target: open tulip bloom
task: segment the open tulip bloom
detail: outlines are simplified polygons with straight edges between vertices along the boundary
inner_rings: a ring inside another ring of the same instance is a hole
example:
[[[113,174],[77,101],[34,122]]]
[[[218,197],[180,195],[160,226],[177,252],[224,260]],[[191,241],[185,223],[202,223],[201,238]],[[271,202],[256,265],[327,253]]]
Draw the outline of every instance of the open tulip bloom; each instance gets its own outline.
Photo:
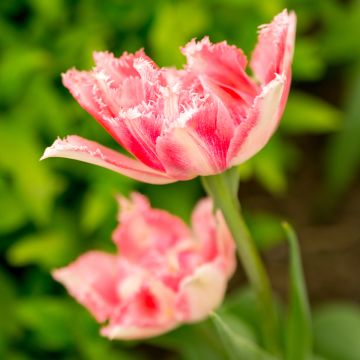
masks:
[[[113,234],[113,240],[118,248],[118,255],[97,251],[91,251],[81,256],[69,266],[53,271],[54,278],[64,284],[72,295],[91,312],[99,322],[108,321],[107,326],[102,328],[102,334],[110,338],[125,339],[137,339],[161,334],[181,324],[202,320],[214,309],[220,305],[223,299],[229,277],[233,274],[235,267],[235,245],[220,212],[213,213],[211,199],[204,199],[199,202],[192,215],[192,230],[182,220],[164,211],[151,208],[146,198],[134,192],[130,201],[120,197],[119,225]]]
[[[119,249],[117,255],[94,251],[85,254],[68,266],[53,272],[54,277],[65,285],[71,294],[91,312],[99,322],[107,322],[101,333],[109,338],[132,339],[158,335],[179,325],[203,319],[222,302],[228,281],[235,268],[234,250],[235,246],[255,296],[261,321],[261,345],[274,356],[285,354],[285,360],[306,360],[311,352],[311,332],[305,287],[294,233],[287,227],[290,249],[290,277],[289,314],[284,351],[278,337],[277,312],[268,276],[259,254],[242,217],[237,195],[238,171],[231,168],[245,161],[263,148],[277,127],[287,100],[291,79],[291,66],[294,44],[296,16],[284,10],[268,25],[260,26],[258,43],[253,51],[250,67],[253,77],[246,72],[247,59],[241,50],[224,42],[212,44],[207,37],[198,42],[192,40],[182,50],[188,62],[183,69],[160,68],[141,50],[134,54],[124,54],[118,59],[108,52],[94,53],[96,65],[92,71],[69,70],[63,77],[64,84],[84,109],[90,113],[130,155],[125,155],[78,136],[70,136],[63,140],[57,139],[53,145],[45,150],[43,157],[64,157],[95,164],[141,181],[156,184],[164,184],[201,176],[204,188],[213,199],[202,200],[193,211],[192,231],[179,219],[164,211],[152,209],[146,199],[135,193],[130,201],[120,198],[121,211],[118,226],[112,238]],[[245,342],[246,356],[241,355],[243,359],[275,359],[263,355],[259,349]],[[229,342],[238,348],[237,355],[243,354],[237,333]],[[230,336],[227,328],[222,335]]]
[[[93,53],[96,66],[92,71],[70,70],[63,75],[63,82],[82,107],[90,113],[109,133],[116,141],[136,158],[129,157],[91,141],[75,136],[70,136],[63,140],[59,139],[45,151],[43,158],[54,157],[65,157],[99,165],[140,181],[156,184],[162,184],[220,173],[233,166],[242,163],[263,148],[277,127],[287,99],[291,78],[291,64],[294,44],[295,24],[295,15],[285,10],[274,18],[273,22],[260,28],[259,41],[252,55],[250,66],[255,78],[246,74],[247,59],[242,50],[223,42],[212,44],[207,37],[198,42],[194,40],[181,49],[188,61],[184,69],[160,68],[141,50],[134,54],[125,53],[119,58],[108,52]]]

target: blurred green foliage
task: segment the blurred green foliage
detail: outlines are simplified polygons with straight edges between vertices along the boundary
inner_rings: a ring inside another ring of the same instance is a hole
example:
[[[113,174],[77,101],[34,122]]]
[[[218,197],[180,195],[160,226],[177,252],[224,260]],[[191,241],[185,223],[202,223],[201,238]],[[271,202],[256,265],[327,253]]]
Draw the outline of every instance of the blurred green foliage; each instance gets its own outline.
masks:
[[[132,52],[141,47],[161,65],[181,66],[184,60],[178,49],[192,38],[209,35],[212,41],[226,40],[241,47],[250,55],[256,40],[256,26],[266,22],[285,7],[295,10],[298,16],[298,32],[293,71],[293,87],[280,129],[263,151],[241,167],[242,181],[254,179],[276,197],[286,194],[290,175],[296,173],[306,153],[291,140],[305,136],[319,136],[328,143],[323,162],[317,165],[324,170],[324,197],[334,206],[338,198],[354,181],[360,163],[360,101],[360,43],[356,34],[360,34],[360,1],[320,0],[191,0],[178,1],[154,0],[50,0],[13,0],[0,2],[0,317],[0,359],[145,359],[156,353],[155,346],[173,351],[171,359],[225,359],[226,355],[214,328],[209,322],[179,329],[142,347],[135,344],[112,343],[98,337],[98,326],[83,309],[68,297],[62,288],[51,279],[49,272],[52,268],[64,265],[89,248],[112,249],[110,239],[115,223],[116,205],[113,195],[138,189],[148,195],[155,206],[165,208],[189,220],[191,209],[202,192],[198,180],[160,187],[141,184],[103,169],[75,162],[58,159],[38,163],[42,152],[56,137],[76,133],[117,149],[116,144],[98,124],[78,106],[61,84],[60,74],[73,66],[83,69],[92,67],[91,53],[95,50],[110,50],[119,56],[124,50]],[[356,359],[345,347],[327,347],[334,335],[322,331],[334,326],[351,335],[344,320],[352,310],[337,309],[334,316],[323,311],[315,321],[316,345],[320,355],[330,359]],[[263,213],[248,215],[259,246],[267,249],[282,240],[277,216]],[[249,302],[243,302],[232,316],[237,327],[256,340],[256,325],[250,318]]]

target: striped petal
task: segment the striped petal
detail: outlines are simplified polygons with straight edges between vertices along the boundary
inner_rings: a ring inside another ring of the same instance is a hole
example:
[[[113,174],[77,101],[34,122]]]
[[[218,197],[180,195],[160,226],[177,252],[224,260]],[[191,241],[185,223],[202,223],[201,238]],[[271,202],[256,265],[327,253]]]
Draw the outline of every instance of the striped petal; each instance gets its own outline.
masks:
[[[113,234],[113,240],[118,247],[123,257],[138,264],[151,263],[154,254],[161,254],[160,260],[164,265],[166,262],[164,257],[169,249],[173,248],[184,239],[190,238],[191,234],[185,223],[179,218],[163,210],[151,208],[147,199],[143,196],[137,193],[133,193],[129,201],[123,197],[119,197],[120,210],[118,218],[119,224]]]
[[[160,282],[152,278],[149,273],[141,285],[139,290],[134,294],[114,317],[110,319],[109,324],[101,329],[102,335],[111,339],[120,339],[127,340],[148,338],[166,332],[179,325],[175,316],[174,306],[175,300],[175,294]]]
[[[212,93],[226,101],[227,98],[234,100],[243,104],[251,104],[258,90],[256,85],[249,77],[245,71],[247,60],[242,50],[234,46],[229,46],[225,41],[217,44],[212,44],[206,36],[204,39],[199,42],[192,41],[182,49],[187,59],[189,69],[198,75],[204,87]]]
[[[237,165],[245,161],[255,154],[264,147],[277,127],[281,115],[285,104],[283,100],[284,89],[286,91],[286,80],[285,76],[276,75],[276,78],[264,87],[260,95],[256,97],[253,106],[250,110],[248,117],[238,126],[231,141],[227,157],[229,166]]]
[[[134,66],[134,62],[138,59],[145,59],[148,61],[152,61],[145,54],[143,50],[139,50],[134,54],[129,54],[125,52],[120,58],[116,58],[112,53],[108,52],[94,52],[93,55],[96,65],[95,71],[100,73],[103,72],[106,77],[112,80],[112,87],[117,87],[121,86],[122,81],[130,77],[130,78],[139,77],[139,73]]]
[[[219,163],[219,157],[216,157],[208,143],[202,139],[196,131],[189,125],[184,127],[174,127],[165,134],[160,136],[157,141],[157,153],[159,158],[166,170],[167,174],[179,180],[187,180],[195,177],[199,175],[204,176],[216,173],[222,170]],[[193,115],[193,121],[200,123],[206,124],[207,121],[212,121],[205,116],[213,117],[217,115],[211,113],[210,109],[203,109]],[[214,134],[209,134],[209,140],[216,142],[216,139],[210,137]]]
[[[294,48],[295,37],[296,17],[292,11],[289,15],[286,9],[283,12],[277,15],[271,23],[260,27],[258,43],[252,55],[251,63],[250,65],[256,77],[261,83],[266,84],[275,78],[275,74],[281,74],[285,72],[290,80],[290,74],[289,74]]]
[[[156,138],[160,135],[162,123],[158,116],[151,114],[130,109],[130,110],[121,114],[122,119],[119,119],[116,130],[119,139],[124,148],[132,154],[144,164],[156,170],[164,171],[164,168],[160,161],[156,152]]]
[[[224,268],[225,273],[230,277],[233,273],[236,266],[235,245],[221,212],[217,209],[214,213],[213,203],[210,198],[205,198],[198,202],[192,214],[191,220],[192,224],[192,228],[197,241],[201,246],[200,252],[204,262],[211,262],[216,259]]]
[[[66,267],[55,270],[52,274],[55,279],[64,285],[72,296],[80,303],[88,309],[99,322],[103,322],[111,316],[119,301],[116,290],[117,284],[119,280],[118,264],[118,260],[116,256],[98,251],[91,251],[81,256],[75,261]]]
[[[91,71],[79,71],[72,69],[63,75],[63,82],[82,107],[87,111],[109,132],[112,137],[136,157],[147,165],[158,170],[163,170],[154,152],[155,140],[161,129],[161,124],[152,115],[151,106],[145,106],[144,103],[153,103],[156,98],[156,80],[160,76],[160,72],[156,65],[141,50],[134,55],[126,53],[119,58],[115,58],[113,54],[105,52],[94,52],[94,59],[97,66]],[[140,126],[145,122],[147,126]]]
[[[42,156],[41,160],[51,157],[62,157],[81,161],[97,165],[119,173],[139,181],[154,184],[165,184],[177,181],[169,177],[165,174],[152,169],[138,161],[101,145],[95,142],[87,140],[77,136],[70,136],[63,140],[60,139],[56,140],[52,146],[47,148]]]
[[[63,85],[68,88],[70,92],[83,108],[91,115],[116,139],[116,135],[113,129],[111,119],[113,115],[105,106],[100,96],[98,87],[94,78],[91,72],[83,71],[79,71],[75,69],[71,69],[62,75]]]

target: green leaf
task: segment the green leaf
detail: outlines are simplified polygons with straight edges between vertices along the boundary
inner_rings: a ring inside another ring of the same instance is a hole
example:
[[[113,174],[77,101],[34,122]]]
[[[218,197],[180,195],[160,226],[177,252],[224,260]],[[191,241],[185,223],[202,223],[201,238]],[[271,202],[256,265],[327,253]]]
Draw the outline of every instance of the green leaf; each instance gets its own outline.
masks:
[[[275,360],[275,358],[258,347],[258,345],[252,342],[248,338],[244,337],[239,333],[235,333],[221,318],[218,314],[214,313],[211,316],[211,317],[218,331],[220,337],[227,352],[229,359],[234,360]]]
[[[53,231],[46,231],[42,233],[37,233],[33,235],[28,235],[19,240],[11,246],[7,253],[8,261],[14,266],[23,266],[31,264],[36,264],[42,266],[46,271],[57,266],[66,259],[69,260],[73,251],[71,243],[71,237],[69,233],[61,230]]]
[[[240,288],[242,289],[233,292],[227,296],[224,303],[221,308],[220,316],[224,312],[226,314],[230,314],[235,317],[246,323],[253,333],[254,333],[255,339],[259,340],[262,334],[261,329],[261,320],[256,301],[256,297],[253,290],[250,288]]]
[[[316,352],[326,359],[337,360],[356,360],[360,359],[360,308],[354,304],[338,303],[336,304],[328,304],[315,311],[313,316],[314,332],[314,347]]]
[[[75,345],[81,355],[74,357],[74,359],[95,360],[101,359],[112,360],[133,360],[142,359],[142,357],[138,357],[138,352],[133,350],[127,351],[123,348],[122,344],[131,347],[131,344],[118,341],[109,341],[109,339],[102,337],[99,333],[99,329],[100,325],[96,322],[84,308],[80,308],[80,305],[73,303],[74,307],[76,306],[76,311],[74,311],[74,317],[71,326],[71,330],[73,335]]]
[[[250,340],[248,341],[258,344],[258,337],[254,329],[244,319],[240,317],[235,313],[229,310],[226,306],[222,306],[216,313],[222,320],[234,333],[238,334],[245,339]],[[256,312],[258,309],[256,306]]]
[[[312,348],[312,339],[311,318],[307,294],[305,282],[302,268],[300,252],[296,235],[291,226],[287,223],[283,223],[283,227],[286,233],[289,244],[290,271],[289,280],[290,280],[289,287],[289,305],[286,334],[286,360],[305,360],[311,358]]]
[[[261,213],[257,213],[245,214],[245,218],[248,225],[253,238],[258,248],[264,250],[271,248],[279,244],[284,240],[283,231],[281,224],[281,217],[268,213],[263,212]]]
[[[44,24],[48,23],[50,24],[59,23],[64,20],[65,14],[66,14],[65,9],[65,0],[52,0],[51,3],[45,0],[30,0],[29,3],[33,10],[35,14],[37,21],[41,22],[42,28],[45,28]]]
[[[126,352],[125,350],[121,351],[115,348],[108,339],[100,339],[100,335],[98,333],[96,338],[90,339],[86,339],[86,342],[81,344],[81,352],[83,356],[82,358],[86,360],[96,360],[100,359],[113,360],[129,360],[144,359],[138,356],[136,351],[130,351]]]
[[[27,330],[26,334],[31,343],[34,348],[41,348],[42,351],[58,351],[62,353],[69,348],[74,355],[74,359],[95,360],[104,358],[110,360],[133,360],[138,359],[137,355],[128,353],[114,346],[114,343],[100,336],[99,331],[99,324],[91,317],[87,311],[74,301],[68,298],[64,299],[47,296],[36,296],[19,299],[15,308],[17,317],[23,328]]]
[[[23,208],[20,199],[17,198],[16,194],[13,193],[9,187],[0,183],[0,234],[9,232],[15,230],[25,223],[27,218],[26,213]]]
[[[72,111],[72,106],[66,103],[63,98],[59,96],[60,93],[47,73],[41,73],[28,84],[28,89],[22,100],[13,111],[13,116],[17,118],[19,122],[31,123],[33,127],[39,129],[48,136],[49,141],[50,141],[59,134],[64,134],[69,130],[71,125],[76,117],[76,111]],[[28,109],[26,119],[22,116],[24,109]],[[39,97],[42,101],[38,101]]]
[[[8,349],[11,342],[10,339],[18,335],[19,331],[19,326],[15,316],[15,309],[13,305],[16,298],[16,292],[15,285],[12,280],[9,273],[4,272],[0,265],[0,287],[1,291],[0,302],[1,315],[0,328],[0,358],[4,359],[7,358],[5,354]]]
[[[100,227],[106,220],[110,216],[115,216],[110,212],[115,206],[116,201],[114,197],[108,194],[104,191],[93,186],[85,195],[82,206],[81,225],[86,233],[90,233],[94,231]]]
[[[311,360],[330,360],[328,359],[327,359],[318,355],[313,355],[311,358]]]
[[[320,43],[312,37],[308,38],[302,37],[298,37],[296,42],[295,51],[294,61],[292,66],[293,76],[295,80],[316,80],[320,79],[323,75],[326,68],[326,64],[324,60],[320,55]]]
[[[342,112],[329,103],[321,99],[299,91],[292,91],[289,97],[283,117],[280,126],[281,129],[290,134],[319,133],[327,133],[339,130],[342,124],[343,116]]]
[[[288,184],[287,181],[287,171],[297,162],[298,158],[296,150],[292,145],[281,140],[279,135],[275,135],[263,149],[250,160],[253,164],[256,180],[266,189],[274,195],[280,196],[285,193]]]
[[[156,187],[147,185],[143,185],[141,190],[149,197],[153,207],[164,209],[175,215],[179,216],[188,222],[189,220],[193,209],[202,192],[202,190],[198,179],[194,179],[193,181],[181,182]]]
[[[207,9],[198,5],[196,2],[159,2],[155,20],[150,31],[150,39],[151,45],[155,53],[155,57],[161,65],[174,66],[179,66],[183,64],[185,59],[179,50],[180,46],[183,46],[190,39],[203,31],[208,23],[208,16]]]
[[[323,1],[321,10],[324,15],[324,19],[323,30],[319,38],[321,45],[320,49],[324,58],[326,58],[327,62],[337,64],[352,61],[355,59],[359,59],[360,53],[360,47],[359,42],[356,36],[349,36],[349,34],[358,34],[360,30],[360,7],[357,1],[352,2],[345,5],[336,1]]]
[[[240,175],[240,180],[242,181],[246,181],[251,179],[253,175],[254,171],[253,161],[246,161],[238,166]]]
[[[182,360],[197,360],[201,359],[212,360],[224,360],[226,357],[226,353],[217,334],[216,330],[210,321],[207,320],[197,324],[185,325],[167,334],[152,339],[148,341],[151,345],[152,344],[173,350],[180,354]]]
[[[32,219],[38,224],[42,225],[50,220],[54,199],[63,187],[63,182],[51,172],[45,164],[38,161],[42,153],[42,149],[33,129],[28,126],[19,126],[16,118],[10,118],[10,122],[0,122],[0,143],[6,151],[0,152],[0,167],[10,174],[14,182],[14,189],[21,200],[22,198],[22,205]]]
[[[360,164],[360,148],[359,144],[360,132],[360,104],[359,100],[360,96],[360,63],[359,63],[348,90],[349,95],[346,106],[345,113],[345,119],[344,126],[341,131],[334,135],[329,144],[326,156],[326,183],[327,191],[326,196],[335,204],[338,198],[356,177]]]
[[[29,80],[33,77],[35,73],[43,69],[50,64],[50,56],[44,49],[33,47],[28,48],[23,46],[24,45],[16,44],[19,46],[8,49],[8,51],[4,52],[0,62],[0,96],[2,102],[12,102],[18,100],[22,91],[28,86]]]
[[[32,339],[35,344],[47,350],[58,350],[63,349],[70,344],[73,343],[73,335],[72,328],[74,312],[74,308],[69,302],[51,297],[30,297],[30,298],[19,300],[16,305],[16,312],[19,320],[25,328],[32,331]]]

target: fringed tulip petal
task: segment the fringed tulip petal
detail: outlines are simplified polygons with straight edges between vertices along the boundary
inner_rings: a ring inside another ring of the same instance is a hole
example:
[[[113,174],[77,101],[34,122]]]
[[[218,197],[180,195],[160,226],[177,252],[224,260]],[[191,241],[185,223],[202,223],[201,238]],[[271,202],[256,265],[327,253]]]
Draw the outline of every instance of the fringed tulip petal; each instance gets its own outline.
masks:
[[[192,178],[198,175],[208,175],[220,172],[227,168],[226,157],[227,151],[233,132],[234,125],[229,112],[219,101],[207,102],[205,101],[199,109],[190,109],[184,116],[183,126],[179,126],[173,127],[157,139],[157,151],[159,158],[166,170],[169,176],[184,180]]]
[[[132,154],[138,159],[146,165],[156,170],[164,171],[164,167],[159,160],[156,151],[156,140],[161,131],[161,121],[160,121],[149,114],[143,114],[138,111],[129,111],[125,113],[122,113],[117,128],[117,133],[122,145]]]
[[[116,291],[116,285],[119,277],[117,269],[118,267],[118,259],[113,255],[97,251],[92,251],[81,256],[74,262],[64,268],[54,270],[52,274],[55,279],[64,285],[73,297],[90,311],[97,321],[102,322],[111,316],[118,302],[118,297]]]
[[[146,198],[139,194],[133,194],[131,201],[119,196],[120,209],[118,218],[120,223],[113,234],[113,239],[116,244],[121,250],[122,255],[129,260],[136,262],[146,261],[148,255],[152,252],[162,254],[166,254],[167,250],[173,248],[185,238],[189,238],[191,235],[189,230],[185,223],[179,218],[165,211],[157,209],[152,209]]]
[[[115,99],[113,99],[112,94],[108,94],[107,97],[112,104],[112,105],[105,103],[103,97],[104,97],[99,86],[98,82],[100,78],[99,74],[96,78],[92,72],[80,71],[72,69],[63,74],[62,77],[64,86],[67,87],[73,96],[83,108],[99,122],[109,133],[116,141],[120,141],[115,130],[116,126],[114,119],[117,111],[114,103]]]
[[[242,51],[234,46],[229,46],[225,41],[217,44],[212,44],[206,36],[204,39],[199,42],[192,41],[183,48],[183,52],[186,56],[189,69],[199,76],[205,88],[219,97],[223,98],[227,96],[243,104],[251,104],[253,98],[257,93],[257,86],[246,73],[245,69],[247,62],[246,57]]]
[[[253,106],[250,110],[247,119],[238,126],[231,141],[228,154],[228,163],[232,166],[237,165],[245,161],[255,154],[264,147],[275,130],[278,124],[280,115],[282,111],[282,101],[286,80],[285,76],[277,76],[274,80],[264,87],[260,95],[256,97]]]
[[[188,180],[200,175],[204,176],[218,172],[220,170],[217,165],[216,159],[212,158],[210,151],[197,135],[197,134],[186,128],[176,127],[166,134],[160,137],[157,142],[157,151],[168,175],[179,180]]]
[[[216,260],[220,253],[223,260],[219,263],[230,277],[233,273],[236,266],[235,245],[230,232],[220,211],[213,208],[213,203],[209,197],[198,202],[192,214],[192,227],[195,235],[198,240],[201,247],[201,253],[205,262],[210,262]]]
[[[260,26],[258,43],[252,55],[251,63],[250,65],[255,75],[262,84],[266,84],[273,80],[276,74],[281,74],[285,73],[288,77],[294,50],[295,35],[296,17],[292,11],[289,15],[286,9],[282,13],[278,14],[270,24]]]
[[[170,330],[178,325],[175,316],[175,293],[159,281],[153,279],[151,273],[148,273],[139,290],[123,304],[119,313],[109,319],[109,324],[101,329],[101,334],[112,339],[116,338],[125,340],[140,339],[157,335]]]
[[[138,161],[115,151],[100,145],[95,142],[87,140],[77,136],[68,136],[65,140],[57,139],[52,146],[46,149],[41,159],[45,159],[51,157],[60,157],[78,160],[100,166],[137,180],[154,184],[166,184],[176,181],[162,173],[150,168]]]

